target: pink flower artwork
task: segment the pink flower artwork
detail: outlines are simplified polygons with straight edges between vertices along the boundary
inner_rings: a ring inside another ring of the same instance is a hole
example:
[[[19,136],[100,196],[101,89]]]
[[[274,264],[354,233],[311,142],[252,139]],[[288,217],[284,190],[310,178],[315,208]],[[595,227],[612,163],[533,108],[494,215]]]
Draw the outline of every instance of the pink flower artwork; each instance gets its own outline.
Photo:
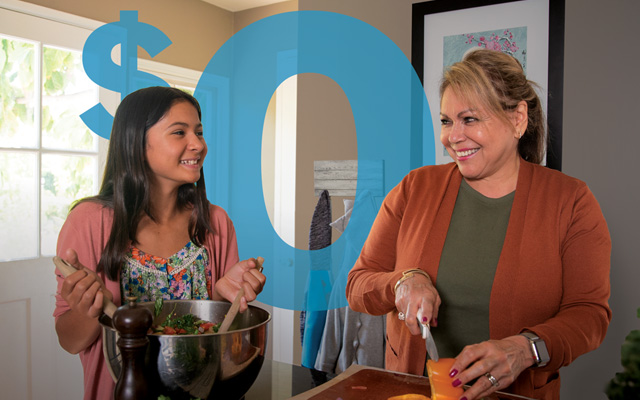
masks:
[[[467,34],[465,35],[467,39],[464,43],[471,44],[477,43],[477,46],[486,48],[491,50],[502,51],[511,55],[513,55],[520,49],[513,40],[513,35],[508,29],[503,31],[503,35],[499,35],[492,33],[488,39],[484,36],[480,36],[477,40],[473,34]]]
[[[527,27],[511,27],[509,28],[501,28],[489,31],[481,31],[461,33],[443,37],[443,67],[447,67],[452,64],[460,60],[469,52],[477,49],[481,49],[485,48],[491,50],[504,52],[518,59],[526,72],[527,50]]]

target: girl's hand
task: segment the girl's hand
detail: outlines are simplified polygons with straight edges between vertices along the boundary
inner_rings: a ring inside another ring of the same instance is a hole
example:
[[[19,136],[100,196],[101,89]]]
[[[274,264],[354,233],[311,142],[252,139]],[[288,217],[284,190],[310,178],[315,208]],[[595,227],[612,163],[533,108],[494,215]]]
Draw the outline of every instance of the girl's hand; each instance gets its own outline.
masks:
[[[517,335],[500,340],[491,340],[476,344],[466,346],[457,357],[452,367],[450,375],[455,378],[453,384],[457,386],[464,385],[476,378],[479,378],[470,388],[465,391],[465,397],[469,400],[480,399],[498,390],[503,389],[513,383],[519,374],[534,363],[529,344],[525,337]],[[489,375],[495,379],[495,384],[490,380]]]
[[[428,276],[418,273],[414,273],[411,277],[403,281],[396,289],[395,304],[400,316],[403,316],[405,323],[413,335],[422,334],[417,320],[424,324],[428,323],[433,326],[437,326],[437,320],[438,310],[441,303],[440,296]]]
[[[110,300],[114,299],[112,293],[107,290],[101,278],[93,271],[84,267],[78,260],[76,252],[72,249],[69,249],[65,252],[64,259],[78,270],[65,278],[61,288],[61,296],[68,304],[72,311],[87,318],[91,319],[99,317],[103,310],[103,297],[107,296]]]
[[[242,287],[244,290],[244,296],[242,297],[239,311],[242,313],[248,308],[248,302],[255,300],[257,296],[262,290],[266,281],[266,277],[262,272],[262,259],[260,256],[257,260],[253,258],[238,262],[227,271],[224,276],[215,283],[215,290],[220,297],[231,302],[233,301],[238,291]]]

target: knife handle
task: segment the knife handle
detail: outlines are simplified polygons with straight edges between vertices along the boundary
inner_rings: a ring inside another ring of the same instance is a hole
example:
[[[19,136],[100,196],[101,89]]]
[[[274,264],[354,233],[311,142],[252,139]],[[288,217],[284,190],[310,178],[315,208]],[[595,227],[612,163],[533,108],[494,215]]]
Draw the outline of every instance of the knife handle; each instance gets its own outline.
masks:
[[[422,339],[426,339],[428,334],[427,331],[429,328],[429,324],[423,324],[418,318],[418,324],[420,327],[422,338]]]
[[[63,259],[58,256],[54,256],[53,261],[55,265],[65,278],[79,270]],[[103,295],[103,313],[112,318],[115,311],[116,311],[117,307],[107,296]]]

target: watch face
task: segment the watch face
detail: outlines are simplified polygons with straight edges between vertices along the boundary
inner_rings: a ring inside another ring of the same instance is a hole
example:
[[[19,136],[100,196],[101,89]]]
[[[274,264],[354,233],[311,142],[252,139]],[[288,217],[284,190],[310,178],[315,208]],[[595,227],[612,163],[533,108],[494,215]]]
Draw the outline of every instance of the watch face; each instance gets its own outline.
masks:
[[[549,362],[550,358],[546,345],[544,341],[534,334],[529,332],[521,333],[529,340],[536,365],[540,367],[545,366]]]
[[[546,345],[542,339],[538,339],[535,343],[539,357],[538,366],[545,366],[550,360],[550,358]]]
[[[549,355],[545,344],[543,340],[538,339],[533,341],[532,342],[532,346],[535,350],[536,356],[536,362],[538,366],[543,366],[547,364],[549,360]]]

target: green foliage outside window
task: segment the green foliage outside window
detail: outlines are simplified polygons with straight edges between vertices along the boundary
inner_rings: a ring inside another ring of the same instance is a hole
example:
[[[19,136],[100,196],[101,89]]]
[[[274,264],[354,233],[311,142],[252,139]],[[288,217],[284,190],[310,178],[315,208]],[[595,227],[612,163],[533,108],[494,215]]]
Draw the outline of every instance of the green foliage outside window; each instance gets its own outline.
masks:
[[[0,172],[0,206],[0,230],[15,232],[1,237],[0,250],[4,255],[2,259],[33,257],[32,250],[18,248],[26,237],[40,235],[43,254],[50,254],[54,251],[57,234],[67,215],[71,203],[79,198],[94,194],[97,168],[97,138],[86,126],[78,116],[97,100],[97,87],[86,76],[82,67],[81,53],[47,46],[40,47],[35,43],[0,36],[0,165],[4,165]],[[33,214],[34,198],[40,198],[40,226],[34,221],[24,221],[24,213]],[[32,172],[37,164],[39,173],[34,176]],[[39,186],[41,191],[38,197],[35,188]],[[15,236],[24,238],[14,242]],[[41,63],[41,74],[38,65],[40,57]]]
[[[1,43],[0,64],[0,139],[5,143],[19,134],[23,125],[32,125],[34,121],[34,105],[35,81],[34,77],[35,57],[35,44],[2,38]]]

